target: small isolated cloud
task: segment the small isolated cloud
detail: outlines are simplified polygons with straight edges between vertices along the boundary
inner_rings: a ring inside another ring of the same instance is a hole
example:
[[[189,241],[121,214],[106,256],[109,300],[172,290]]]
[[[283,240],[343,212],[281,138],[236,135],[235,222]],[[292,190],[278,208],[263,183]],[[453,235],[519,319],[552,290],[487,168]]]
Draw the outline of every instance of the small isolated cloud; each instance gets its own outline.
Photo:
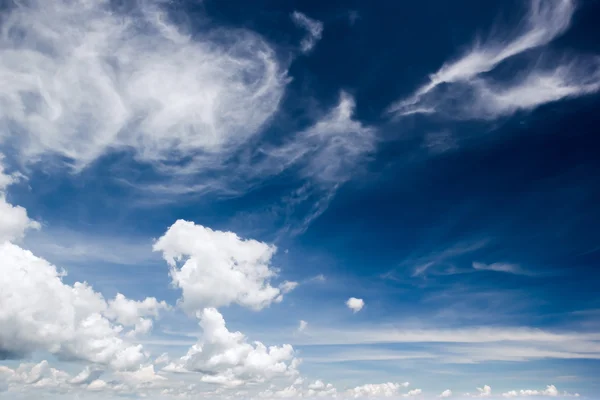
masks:
[[[321,39],[323,30],[323,22],[316,20],[310,18],[304,14],[298,11],[294,11],[291,16],[292,20],[296,26],[300,27],[306,30],[306,36],[302,40],[300,44],[303,53],[307,53],[311,51],[319,40]]]
[[[445,390],[438,396],[441,398],[447,398],[452,396],[452,391],[449,389]]]
[[[300,320],[299,323],[298,331],[301,332],[302,332],[307,329],[308,323],[306,321],[302,320]]]
[[[346,302],[347,307],[349,308],[355,313],[359,312],[364,306],[365,304],[363,300],[358,298],[350,297]]]
[[[499,37],[492,37],[487,40],[476,42],[470,51],[455,61],[445,63],[438,71],[430,75],[429,82],[416,90],[413,95],[397,102],[388,109],[397,116],[420,114],[441,113],[452,118],[467,119],[491,119],[512,114],[520,110],[531,110],[543,104],[567,98],[577,97],[600,91],[600,58],[572,55],[545,63],[541,60],[525,68],[525,72],[511,80],[505,81],[498,81],[486,75],[494,70],[500,64],[529,50],[543,47],[565,32],[569,28],[575,9],[575,2],[571,0],[561,0],[551,1],[531,0],[529,10],[523,22],[513,32],[503,36],[512,38],[507,41]]]

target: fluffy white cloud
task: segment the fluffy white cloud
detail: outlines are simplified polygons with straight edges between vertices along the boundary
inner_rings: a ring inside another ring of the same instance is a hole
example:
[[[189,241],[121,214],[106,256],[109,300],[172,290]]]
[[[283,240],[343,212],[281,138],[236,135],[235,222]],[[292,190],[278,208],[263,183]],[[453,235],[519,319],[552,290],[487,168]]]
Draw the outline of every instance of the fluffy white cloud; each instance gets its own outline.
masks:
[[[495,81],[482,75],[494,70],[498,65],[526,51],[546,45],[569,29],[575,9],[575,2],[571,0],[544,1],[540,0],[531,0],[528,14],[517,30],[510,35],[512,39],[507,41],[494,37],[482,42],[478,41],[469,52],[457,60],[445,64],[435,73],[430,76],[430,82],[422,86],[411,96],[396,103],[390,107],[390,111],[398,115],[426,114],[440,112],[454,118],[490,119],[511,114],[519,110],[529,110],[546,103],[566,98],[582,96],[600,90],[600,62],[598,58],[569,57],[559,60],[553,60],[544,67],[542,60],[525,69],[525,73],[510,82]]]
[[[26,210],[22,207],[13,205],[7,202],[6,197],[6,189],[18,180],[20,176],[5,173],[3,162],[3,158],[0,154],[0,242],[9,241],[16,241],[22,239],[27,229],[39,229],[41,224],[29,218]]]
[[[447,389],[442,392],[439,397],[443,398],[447,398],[452,396],[452,391],[449,389]]]
[[[362,299],[351,297],[346,302],[347,307],[349,308],[355,313],[359,311],[363,308],[365,304],[363,299]]]
[[[335,397],[337,393],[337,389],[330,383],[325,384],[322,380],[317,380],[313,383],[308,385],[308,389],[305,394],[310,397]]]
[[[477,388],[479,397],[487,397],[491,396],[492,392],[491,387],[487,385],[486,385],[482,388]]]
[[[215,231],[209,228],[186,221],[178,220],[168,230],[154,245],[154,250],[162,252],[165,259],[171,267],[170,273],[174,284],[183,290],[181,304],[184,309],[191,313],[206,307],[221,307],[234,303],[257,310],[267,307],[273,302],[281,301],[283,293],[296,286],[291,283],[284,284],[282,289],[271,286],[270,281],[277,273],[270,265],[271,259],[276,250],[275,246],[254,240],[241,238],[232,232]],[[184,260],[183,264],[179,265]]]
[[[411,397],[418,396],[422,394],[422,390],[420,389],[415,389],[411,390],[402,396],[405,397]]]
[[[306,53],[312,50],[318,41],[321,39],[323,30],[323,23],[319,21],[310,18],[304,14],[298,11],[294,11],[291,16],[292,20],[297,26],[302,28],[306,30],[306,36],[302,39],[301,44],[301,48],[302,52]]]
[[[281,376],[293,376],[297,374],[296,368],[299,362],[291,345],[275,346],[267,347],[260,342],[248,343],[246,337],[240,332],[229,332],[222,316],[215,308],[207,308],[198,313],[203,334],[198,343],[191,347],[185,356],[167,365],[163,370],[171,372],[198,372],[202,374],[200,381],[228,386],[237,386],[250,382],[259,382]]]
[[[549,385],[543,390],[529,390],[531,389],[517,391],[513,390],[503,393],[502,396],[507,398],[518,397],[540,396],[555,397],[559,396],[566,397],[579,397],[579,393],[571,394],[566,392],[560,393],[554,385]]]
[[[61,0],[55,1],[34,0],[17,3],[3,14],[3,29],[0,35],[2,91],[0,95],[0,121],[4,127],[0,138],[15,144],[24,163],[38,162],[45,155],[65,156],[76,169],[84,167],[105,153],[115,150],[133,151],[136,159],[178,172],[220,167],[219,162],[258,132],[278,108],[287,80],[271,47],[260,36],[245,30],[207,29],[200,35],[191,35],[171,22],[160,0],[137,2],[130,8],[118,7],[109,0]],[[184,166],[171,164],[173,160],[189,159],[190,163]]]
[[[125,326],[134,326],[133,330],[128,333],[131,337],[141,334],[147,334],[152,328],[153,324],[152,319],[143,317],[151,317],[158,318],[160,310],[166,310],[170,308],[164,301],[159,302],[153,297],[144,299],[143,301],[137,301],[128,299],[123,295],[118,293],[114,299],[108,301],[108,308],[105,313],[107,317]]]
[[[146,357],[141,345],[130,344],[121,337],[122,327],[113,323],[111,319],[115,317],[101,294],[94,291],[88,284],[77,282],[71,286],[61,281],[65,274],[46,261],[11,243],[6,242],[0,245],[0,257],[3,261],[3,273],[0,278],[0,303],[4,305],[0,310],[0,353],[6,357],[14,357],[30,353],[37,350],[44,350],[68,359],[81,359],[100,364],[106,364],[116,369],[136,369]],[[150,304],[156,300],[148,300],[137,304]],[[126,299],[120,298],[119,302],[123,301],[133,305]]]
[[[400,389],[408,386],[408,382],[400,384],[401,383],[386,382],[388,383],[374,384],[367,384],[353,388],[349,392],[350,395],[356,398],[362,397],[366,397],[383,396],[388,397],[397,395]]]

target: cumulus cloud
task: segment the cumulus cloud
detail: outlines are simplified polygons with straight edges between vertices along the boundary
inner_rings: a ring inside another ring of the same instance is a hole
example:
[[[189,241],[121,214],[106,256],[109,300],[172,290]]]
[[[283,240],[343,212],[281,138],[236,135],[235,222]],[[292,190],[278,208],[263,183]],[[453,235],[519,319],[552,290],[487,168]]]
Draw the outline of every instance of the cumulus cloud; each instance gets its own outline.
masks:
[[[114,324],[105,315],[108,306],[102,295],[94,291],[88,284],[77,282],[71,286],[61,281],[66,273],[57,271],[55,266],[25,250],[11,243],[6,242],[0,245],[0,257],[3,261],[3,273],[0,279],[0,303],[4,305],[0,310],[0,354],[7,354],[16,357],[28,354],[36,350],[44,350],[67,359],[81,359],[100,364],[106,364],[116,369],[125,369],[136,368],[146,357],[141,345],[132,345],[121,338],[122,327]]]
[[[560,393],[554,385],[549,385],[543,390],[529,390],[531,389],[517,391],[513,390],[503,393],[502,396],[508,398],[519,397],[542,396],[555,397],[559,396],[566,397],[579,397],[579,393],[571,394],[567,392]]]
[[[411,397],[418,396],[422,394],[422,390],[420,389],[415,389],[411,390],[407,393],[402,396],[406,397]]]
[[[488,76],[498,65],[529,50],[543,47],[562,34],[569,28],[575,9],[574,0],[561,0],[553,1],[531,0],[529,10],[522,24],[509,35],[510,40],[494,37],[481,41],[477,41],[470,51],[455,61],[446,63],[435,73],[430,75],[428,83],[417,89],[413,95],[392,105],[389,110],[397,115],[428,114],[439,112],[455,118],[476,119],[491,119],[510,114],[520,110],[530,110],[543,104],[567,98],[582,96],[600,90],[600,61],[598,57],[590,58],[571,56],[544,64],[541,60],[526,68],[525,72],[511,81],[496,81]]]
[[[491,387],[487,385],[486,385],[482,388],[477,388],[479,397],[487,397],[491,396],[492,392]]]
[[[158,318],[160,310],[166,310],[170,308],[164,301],[160,302],[153,297],[144,299],[143,301],[137,301],[128,299],[123,295],[118,293],[114,299],[108,301],[108,308],[105,314],[108,317],[125,326],[132,326],[135,328],[130,332],[130,336],[135,336],[139,334],[147,334],[152,328],[153,324],[152,319],[143,317],[149,317]]]
[[[227,386],[238,386],[250,382],[258,382],[280,376],[293,376],[297,374],[296,368],[299,362],[291,345],[275,346],[267,347],[260,342],[248,343],[246,337],[240,332],[229,332],[222,316],[215,308],[207,308],[198,313],[203,334],[198,343],[191,347],[186,355],[164,367],[164,371],[177,372],[186,372],[193,371],[201,373],[201,381]]]
[[[349,308],[355,313],[361,310],[364,306],[364,300],[362,299],[351,297],[346,302],[347,307]]]
[[[67,372],[52,367],[44,360],[36,364],[28,363],[20,364],[16,369],[5,367],[0,368],[0,381],[6,381],[10,394],[23,393],[30,393],[32,398],[36,398],[42,393],[53,393],[53,398],[62,398],[60,394],[66,395],[71,398],[79,398],[80,396],[89,397],[89,392],[102,392],[103,396],[111,395],[124,395],[136,393],[146,397],[149,391],[164,389],[167,378],[155,373],[152,365],[144,366],[135,371],[119,371],[104,379],[99,379],[103,371],[88,366],[80,373],[73,377]],[[172,382],[170,387],[175,388],[181,385],[177,382]]]
[[[308,385],[308,389],[305,393],[310,397],[328,397],[333,396],[334,398],[337,394],[337,390],[333,384],[329,383],[325,384],[322,380],[316,380],[316,381]]]
[[[193,37],[172,23],[157,0],[138,2],[126,11],[110,1],[62,0],[52,2],[34,0],[15,3],[3,16],[3,27],[0,37],[0,76],[3,88],[0,98],[0,121],[3,127],[0,139],[16,148],[24,164],[38,162],[45,156],[58,156],[76,169],[82,168],[111,151],[132,151],[135,158],[171,172],[186,172],[219,167],[224,159],[257,133],[278,108],[287,80],[271,47],[258,35],[242,29],[208,29]]]
[[[271,286],[270,281],[276,274],[276,270],[270,265],[271,259],[276,251],[276,246],[250,239],[243,239],[232,232],[215,231],[209,228],[178,219],[154,245],[154,251],[161,251],[171,268],[170,272],[174,285],[182,289],[181,307],[188,312],[192,313],[207,307],[221,307],[234,303],[256,310],[262,309],[274,302],[282,301],[282,295],[295,287],[292,282],[284,283],[282,289]]]
[[[447,389],[442,392],[439,397],[443,398],[447,398],[452,396],[452,391],[449,389]]]
[[[0,243],[6,241],[16,241],[21,240],[24,236],[26,231],[30,229],[40,229],[41,225],[36,221],[31,220],[28,215],[26,210],[22,207],[13,205],[8,202],[6,198],[6,191],[8,187],[19,180],[19,175],[11,174],[6,174],[3,163],[3,158],[0,154]]]
[[[321,39],[323,30],[323,22],[315,20],[310,18],[304,14],[298,11],[294,11],[291,15],[292,20],[296,26],[300,27],[306,31],[306,36],[302,40],[300,44],[303,53],[307,53],[311,51],[319,40]]]
[[[386,382],[388,383],[374,384],[367,384],[360,386],[355,387],[348,392],[351,396],[355,398],[366,397],[373,397],[380,396],[389,397],[397,395],[400,389],[408,386],[408,383],[399,384],[401,383]]]

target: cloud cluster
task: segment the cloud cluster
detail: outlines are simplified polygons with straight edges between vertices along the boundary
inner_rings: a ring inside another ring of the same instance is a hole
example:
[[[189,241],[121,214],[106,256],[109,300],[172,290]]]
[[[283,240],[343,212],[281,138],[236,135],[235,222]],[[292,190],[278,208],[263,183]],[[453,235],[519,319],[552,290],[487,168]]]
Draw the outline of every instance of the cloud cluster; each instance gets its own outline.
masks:
[[[101,377],[106,371],[85,367],[77,376],[72,376],[67,372],[51,367],[48,361],[44,360],[36,364],[22,363],[16,368],[0,367],[0,382],[5,381],[10,394],[33,392],[52,393],[56,397],[60,394],[77,396],[82,393],[86,398],[95,392],[101,392],[105,397],[107,393],[119,395],[125,395],[144,392],[164,390],[167,378],[155,373],[152,364],[142,367],[135,371],[124,371],[115,373],[108,379]],[[177,387],[177,382],[172,384]]]
[[[302,40],[300,44],[302,53],[307,53],[311,51],[319,40],[321,39],[323,30],[323,22],[315,20],[310,18],[304,14],[298,11],[294,11],[291,16],[292,20],[296,26],[306,30],[306,36]]]
[[[502,396],[507,398],[522,397],[540,396],[555,397],[559,396],[564,397],[579,397],[578,393],[573,394],[566,392],[560,393],[554,385],[549,385],[543,390],[533,390],[529,389],[516,391],[517,390],[513,390],[503,393]]]
[[[276,270],[270,265],[271,259],[276,251],[276,247],[259,241],[242,239],[232,232],[215,231],[209,228],[178,219],[154,245],[154,250],[162,252],[163,256],[170,266],[170,274],[174,285],[182,289],[181,306],[190,314],[208,307],[222,307],[234,303],[259,311],[274,302],[281,301],[284,293],[293,289],[295,285],[290,282],[284,282],[281,288],[271,286],[270,279],[276,276]]]
[[[230,387],[255,382],[260,382],[279,376],[292,376],[297,375],[296,367],[300,361],[294,357],[295,353],[291,345],[287,344],[280,347],[276,346],[267,347],[260,342],[248,343],[246,337],[240,332],[230,332],[225,325],[225,321],[220,313],[214,308],[207,308],[198,313],[203,334],[198,343],[191,347],[186,355],[164,367],[164,371],[177,372],[185,372],[194,371],[202,373],[201,382],[214,383]]]
[[[350,395],[355,398],[370,397],[380,397],[378,396],[389,397],[396,396],[401,388],[405,388],[409,386],[409,382],[401,383],[386,382],[388,383],[374,384],[367,384],[353,388],[349,392]],[[420,389],[415,390],[411,390],[409,393],[410,396],[416,395],[421,393]]]
[[[158,0],[135,2],[131,8],[117,7],[112,1],[62,0],[52,2],[34,0],[15,3],[3,16],[3,28],[0,34],[0,74],[3,84],[0,102],[1,141],[16,148],[24,164],[36,162],[46,155],[57,156],[79,170],[110,151],[132,151],[136,159],[173,172],[215,168],[241,144],[257,133],[278,108],[287,80],[270,46],[259,36],[246,30],[208,29],[193,37],[172,23]]]
[[[130,300],[121,294],[107,303],[103,296],[86,283],[76,282],[71,286],[63,281],[66,271],[59,271],[54,265],[11,242],[20,239],[27,228],[40,226],[28,218],[26,210],[6,202],[5,195],[6,187],[15,181],[15,176],[6,175],[0,164],[0,203],[13,214],[21,217],[18,224],[14,224],[15,218],[1,218],[0,231],[3,235],[0,241],[0,258],[2,262],[2,272],[0,279],[0,359],[23,357],[39,350],[46,351],[64,359],[76,359],[109,366],[117,370],[136,369],[147,356],[141,345],[132,345],[122,336],[146,333],[152,328],[152,319],[142,317],[158,317],[158,310],[168,308],[165,302],[159,302],[154,298],[148,298],[140,302]],[[11,217],[5,213],[1,217]]]
[[[497,36],[477,41],[470,51],[455,61],[446,63],[435,73],[430,75],[429,82],[417,89],[413,95],[390,106],[389,111],[398,116],[438,113],[454,118],[475,119],[491,119],[512,114],[520,110],[531,110],[543,104],[566,98],[578,97],[600,90],[600,57],[589,58],[577,56],[570,56],[548,62],[540,60],[526,68],[524,72],[511,81],[495,80],[489,76],[498,66],[530,50],[543,47],[565,32],[569,28],[575,9],[575,2],[571,0],[546,1],[540,0],[531,0],[529,10],[522,24],[509,35],[512,39],[506,40]]]
[[[28,354],[36,350],[44,350],[66,359],[78,359],[111,366],[115,369],[136,369],[146,357],[141,345],[129,344],[122,336],[123,326],[134,326],[140,321],[122,319],[119,314],[121,310],[111,309],[100,293],[96,292],[88,284],[77,282],[72,285],[65,284],[62,279],[66,273],[58,270],[48,262],[9,242],[0,245],[0,257],[3,261],[3,273],[0,279],[0,319],[0,353],[6,357],[16,357]],[[155,303],[156,299],[147,299],[141,304],[149,302]],[[139,304],[132,301],[134,309]]]

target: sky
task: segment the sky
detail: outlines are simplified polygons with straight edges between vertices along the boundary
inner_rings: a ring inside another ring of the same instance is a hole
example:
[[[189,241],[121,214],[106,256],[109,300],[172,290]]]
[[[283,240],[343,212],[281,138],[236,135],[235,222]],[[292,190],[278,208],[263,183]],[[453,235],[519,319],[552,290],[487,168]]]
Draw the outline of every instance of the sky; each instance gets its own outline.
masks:
[[[598,130],[600,123],[600,0],[317,1],[233,0],[7,0],[0,7],[0,399],[225,399],[498,398],[600,398],[600,273],[600,166]]]

